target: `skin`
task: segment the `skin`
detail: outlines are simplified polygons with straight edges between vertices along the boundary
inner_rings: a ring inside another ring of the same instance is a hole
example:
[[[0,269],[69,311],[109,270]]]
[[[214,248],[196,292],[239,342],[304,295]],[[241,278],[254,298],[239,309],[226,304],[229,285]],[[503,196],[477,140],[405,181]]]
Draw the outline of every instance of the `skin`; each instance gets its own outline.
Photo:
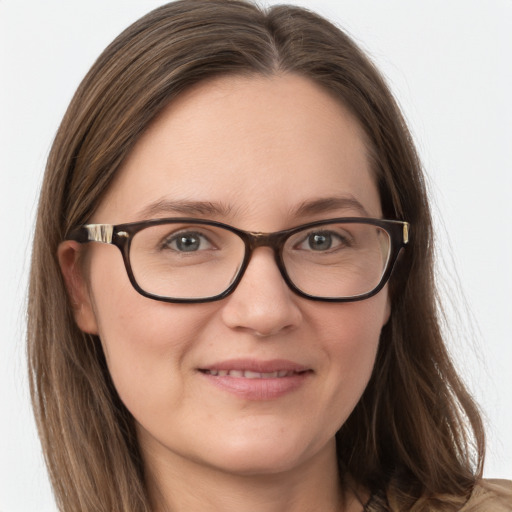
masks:
[[[118,248],[104,244],[80,245],[67,240],[58,248],[61,266],[76,308],[76,321],[83,331],[100,335],[110,371],[119,395],[134,416],[156,510],[177,511],[306,511],[363,510],[351,489],[340,490],[337,473],[334,436],[362,395],[373,368],[381,328],[389,318],[390,306],[386,288],[370,300],[341,304],[310,301],[291,293],[280,275],[269,247],[257,249],[239,286],[227,299],[207,304],[168,304],[143,297],[131,287]],[[198,85],[174,101],[146,131],[128,157],[91,221],[114,224],[184,214],[147,207],[159,201],[203,201],[223,204],[224,211],[189,215],[221,221],[245,230],[272,232],[320,219],[344,216],[383,216],[361,128],[344,106],[310,81],[292,74],[270,77],[226,77]],[[312,369],[309,376],[298,389],[272,400],[247,400],[212,385],[197,368],[231,358],[288,359]],[[365,210],[349,204],[325,207],[304,215],[296,211],[302,203],[335,195],[357,200]]]

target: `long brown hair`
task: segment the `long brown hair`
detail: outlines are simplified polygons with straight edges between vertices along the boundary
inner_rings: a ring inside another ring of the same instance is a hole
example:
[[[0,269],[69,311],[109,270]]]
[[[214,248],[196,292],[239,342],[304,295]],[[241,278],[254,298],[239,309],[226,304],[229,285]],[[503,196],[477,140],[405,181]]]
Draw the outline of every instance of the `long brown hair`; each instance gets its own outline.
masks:
[[[161,110],[184,90],[213,76],[294,73],[307,77],[324,88],[349,107],[365,131],[385,217],[407,220],[412,226],[410,242],[391,281],[392,314],[383,330],[373,376],[358,405],[336,436],[340,474],[349,476],[374,495],[368,510],[459,510],[482,471],[484,444],[482,423],[477,409],[451,363],[441,333],[434,276],[432,222],[420,163],[402,115],[379,72],[348,36],[330,23],[307,10],[282,5],[265,10],[239,0],[182,0],[157,8],[124,31],[101,55],[79,87],[60,126],[49,157],[41,194],[33,249],[28,312],[28,354],[33,405],[54,492],[60,511],[150,511],[149,499],[132,417],[119,399],[108,374],[99,339],[78,330],[57,261],[57,247],[71,228],[89,220],[117,171],[139,137]]]

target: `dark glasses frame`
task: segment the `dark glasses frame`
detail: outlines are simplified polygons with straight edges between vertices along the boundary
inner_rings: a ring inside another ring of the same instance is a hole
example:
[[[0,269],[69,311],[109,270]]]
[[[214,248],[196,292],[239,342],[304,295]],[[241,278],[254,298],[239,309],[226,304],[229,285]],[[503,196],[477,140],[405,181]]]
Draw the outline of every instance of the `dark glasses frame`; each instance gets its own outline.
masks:
[[[361,217],[347,217],[322,220],[305,224],[289,229],[271,233],[245,231],[220,222],[193,218],[166,218],[114,225],[110,224],[86,224],[75,228],[67,235],[66,240],[72,240],[82,244],[90,242],[97,242],[115,245],[121,251],[125,267],[130,281],[135,290],[142,295],[155,300],[172,303],[202,303],[211,302],[223,299],[232,293],[240,282],[248,266],[254,250],[259,247],[269,247],[273,249],[276,263],[283,278],[290,289],[298,295],[309,300],[329,302],[352,302],[367,299],[377,294],[389,280],[400,252],[409,243],[409,223],[404,221],[380,219]],[[199,224],[223,228],[239,236],[245,244],[245,251],[244,258],[235,278],[228,288],[218,295],[200,298],[174,298],[157,295],[147,292],[141,288],[136,281],[130,263],[130,250],[131,242],[135,234],[150,226],[175,223]],[[356,223],[372,225],[379,227],[386,231],[390,238],[390,250],[388,260],[380,281],[374,289],[364,294],[348,297],[323,297],[310,295],[305,293],[294,285],[287,273],[282,256],[283,247],[288,238],[299,231],[332,223]]]

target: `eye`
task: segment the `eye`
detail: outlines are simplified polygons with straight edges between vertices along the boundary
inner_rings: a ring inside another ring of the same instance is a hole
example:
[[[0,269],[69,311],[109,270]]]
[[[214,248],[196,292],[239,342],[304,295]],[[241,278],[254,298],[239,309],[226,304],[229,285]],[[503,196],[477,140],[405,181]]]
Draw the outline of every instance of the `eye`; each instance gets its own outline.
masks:
[[[206,236],[198,232],[190,231],[184,231],[170,236],[163,241],[162,248],[167,248],[179,252],[194,252],[204,250],[212,249],[213,246]]]
[[[339,234],[332,231],[323,231],[309,232],[303,241],[297,244],[296,248],[303,250],[322,251],[326,251],[338,248],[343,245],[348,245],[346,239]]]

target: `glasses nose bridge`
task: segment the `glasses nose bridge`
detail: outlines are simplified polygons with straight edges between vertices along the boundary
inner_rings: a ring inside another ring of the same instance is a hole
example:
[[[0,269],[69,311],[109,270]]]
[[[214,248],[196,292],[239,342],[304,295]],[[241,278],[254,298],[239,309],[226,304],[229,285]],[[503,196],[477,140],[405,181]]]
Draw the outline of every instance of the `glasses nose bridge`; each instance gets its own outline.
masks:
[[[274,261],[280,273],[288,284],[288,279],[281,258],[281,254],[282,248],[288,236],[286,232],[277,232],[271,233],[243,231],[243,236],[246,246],[245,263],[241,269],[240,279],[242,277],[251,261],[255,250],[261,247],[268,247],[272,250],[274,257]]]
[[[254,250],[260,247],[270,247],[273,251],[277,257],[283,244],[286,238],[286,234],[281,232],[272,233],[256,232],[246,232],[246,238],[249,251],[249,257],[253,252]]]

